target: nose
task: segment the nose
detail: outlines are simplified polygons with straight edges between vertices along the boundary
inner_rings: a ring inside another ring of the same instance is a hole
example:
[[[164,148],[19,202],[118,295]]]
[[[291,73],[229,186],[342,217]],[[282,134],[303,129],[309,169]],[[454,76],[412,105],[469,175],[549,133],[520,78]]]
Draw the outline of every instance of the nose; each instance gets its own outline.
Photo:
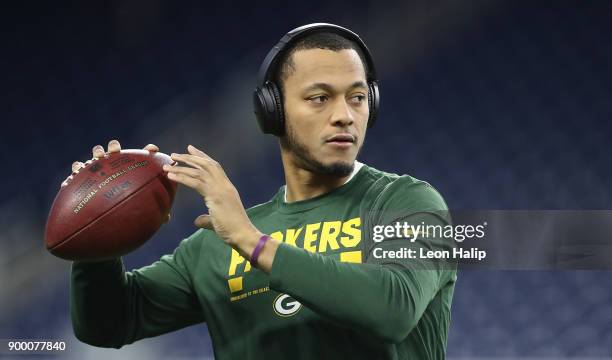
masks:
[[[346,99],[338,99],[335,103],[331,113],[330,122],[335,126],[340,126],[344,127],[353,124],[354,120],[354,115]]]

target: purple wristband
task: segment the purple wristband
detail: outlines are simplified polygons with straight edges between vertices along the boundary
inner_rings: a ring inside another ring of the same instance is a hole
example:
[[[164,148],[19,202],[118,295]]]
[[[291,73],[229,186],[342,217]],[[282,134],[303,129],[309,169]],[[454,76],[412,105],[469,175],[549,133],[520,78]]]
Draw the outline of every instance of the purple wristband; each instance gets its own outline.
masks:
[[[251,256],[250,262],[252,266],[257,267],[258,263],[258,258],[265,244],[271,237],[265,234],[260,237],[260,238]]]

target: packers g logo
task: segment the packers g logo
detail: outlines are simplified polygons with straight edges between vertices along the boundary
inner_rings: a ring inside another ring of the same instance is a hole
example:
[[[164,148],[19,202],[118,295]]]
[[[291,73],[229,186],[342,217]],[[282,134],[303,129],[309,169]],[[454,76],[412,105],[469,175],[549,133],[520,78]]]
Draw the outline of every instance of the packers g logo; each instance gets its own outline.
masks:
[[[302,308],[302,304],[294,299],[290,296],[286,294],[281,294],[276,297],[273,303],[273,308],[275,312],[278,316],[285,317],[291,316],[295,314]]]

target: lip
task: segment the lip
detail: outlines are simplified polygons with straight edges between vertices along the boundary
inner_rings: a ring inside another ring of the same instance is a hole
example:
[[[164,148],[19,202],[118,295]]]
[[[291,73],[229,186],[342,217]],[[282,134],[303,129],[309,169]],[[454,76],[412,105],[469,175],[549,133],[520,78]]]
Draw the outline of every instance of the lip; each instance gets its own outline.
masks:
[[[349,147],[353,146],[353,142],[341,141],[329,141],[325,144],[342,149],[351,148]]]
[[[338,133],[340,134],[335,134],[331,136],[326,139],[326,144],[331,146],[337,149],[347,149],[353,146],[356,140],[355,136],[349,133]]]
[[[335,134],[328,138],[326,140],[327,143],[341,143],[352,144],[356,141],[355,136],[349,133],[342,133],[338,134]]]

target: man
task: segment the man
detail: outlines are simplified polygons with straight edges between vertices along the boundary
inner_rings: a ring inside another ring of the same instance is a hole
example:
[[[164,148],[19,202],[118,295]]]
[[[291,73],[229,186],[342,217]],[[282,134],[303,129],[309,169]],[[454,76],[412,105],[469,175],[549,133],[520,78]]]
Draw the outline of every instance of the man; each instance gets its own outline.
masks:
[[[374,227],[404,220],[425,224],[447,224],[449,218],[436,212],[448,209],[441,196],[428,183],[410,177],[386,173],[355,161],[368,127],[375,119],[378,97],[372,62],[367,48],[355,34],[332,24],[313,24],[291,31],[264,60],[261,83],[255,94],[256,112],[263,131],[278,135],[286,183],[268,202],[245,210],[237,191],[216,161],[190,144],[187,153],[170,155],[180,165],[163,167],[170,179],[193,189],[202,196],[210,213],[197,217],[194,224],[202,228],[180,243],[175,252],[146,267],[125,273],[121,259],[96,263],[74,263],[72,268],[71,313],[76,337],[90,345],[119,348],[126,344],[206,321],[217,359],[341,359],[444,359],[456,273],[455,267],[419,259],[404,260],[374,256],[382,250],[400,250],[405,247],[435,249],[446,247],[438,238],[412,241],[396,236],[380,241],[373,238]],[[94,159],[105,156],[104,149],[99,145],[93,148]],[[118,141],[109,142],[108,152],[120,151]],[[147,150],[158,151],[157,146],[147,145]],[[77,171],[83,164],[75,163],[72,170]]]

